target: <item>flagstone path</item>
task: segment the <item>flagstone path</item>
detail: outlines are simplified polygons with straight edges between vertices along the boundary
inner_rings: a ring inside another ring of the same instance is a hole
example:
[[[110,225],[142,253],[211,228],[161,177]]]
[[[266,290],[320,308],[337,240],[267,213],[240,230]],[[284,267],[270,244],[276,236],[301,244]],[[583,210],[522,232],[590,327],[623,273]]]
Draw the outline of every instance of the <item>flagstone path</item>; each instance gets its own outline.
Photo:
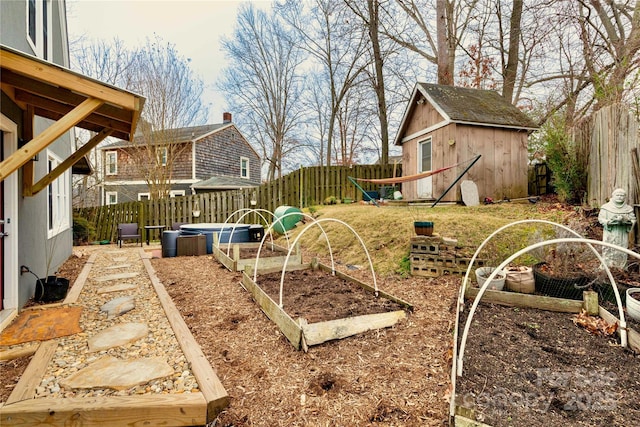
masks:
[[[122,248],[117,250],[109,249],[99,251],[80,294],[75,304],[84,307],[80,322],[82,333],[58,339],[57,346],[40,384],[36,389],[36,397],[69,397],[120,396],[147,393],[184,393],[199,391],[197,382],[175,336],[144,267],[139,248]]]

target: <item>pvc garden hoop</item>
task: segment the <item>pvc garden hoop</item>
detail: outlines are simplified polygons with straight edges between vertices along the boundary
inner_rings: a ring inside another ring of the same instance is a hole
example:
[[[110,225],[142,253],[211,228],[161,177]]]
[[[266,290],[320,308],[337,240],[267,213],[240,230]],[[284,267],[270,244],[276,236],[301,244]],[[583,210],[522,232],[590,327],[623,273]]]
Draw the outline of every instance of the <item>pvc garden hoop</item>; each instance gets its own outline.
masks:
[[[233,217],[237,213],[245,211],[247,212],[243,213],[235,223],[229,236],[226,255],[229,256],[233,234],[236,228],[236,227],[243,218],[253,212],[257,213],[264,222],[268,224],[267,219],[259,212],[266,212],[270,214],[275,218],[275,214],[268,210],[264,209],[247,208],[243,208],[237,210],[228,216],[223,224],[223,228],[228,223],[229,219]],[[288,236],[284,235],[287,242],[287,249],[289,246],[289,241]],[[273,245],[273,239],[271,236],[271,242]],[[220,244],[218,240],[218,248]]]
[[[279,296],[279,304],[280,308],[283,308],[283,286],[286,267],[292,251],[303,234],[312,227],[316,225],[319,226],[324,234],[324,230],[320,224],[322,222],[337,222],[347,227],[356,237],[359,241],[367,256],[372,274],[374,285],[375,296],[377,297],[379,293],[378,290],[376,278],[371,258],[365,244],[356,231],[348,224],[341,220],[330,218],[316,220],[305,227],[295,239],[291,247],[288,252],[283,268],[281,276]],[[332,274],[335,275],[335,267],[333,261],[333,257],[331,254],[332,260]],[[325,232],[325,236],[331,253],[330,243],[328,237]],[[255,272],[254,274],[254,283],[255,281]]]
[[[288,216],[296,215],[303,216],[311,220],[312,224],[318,222],[315,218],[308,214],[300,212],[290,212],[283,215],[271,224],[265,232],[265,234],[262,239],[257,253],[254,268],[254,273],[253,278],[254,284],[257,280],[257,276],[259,257],[266,238],[270,233],[276,223],[281,222],[282,219]],[[329,240],[327,235],[323,228],[319,225],[327,243],[329,250],[331,262],[331,269],[335,271],[334,260]],[[295,246],[297,239],[295,240],[293,245],[289,244],[288,237],[287,238],[287,242],[289,250],[288,254],[285,261],[285,267],[289,259],[289,255],[291,251]]]
[[[596,245],[609,247],[618,250],[622,251],[636,258],[640,259],[640,254],[613,244],[605,242],[581,238],[561,238],[537,243],[529,246],[515,253],[508,258],[496,268],[489,277],[484,285],[480,288],[471,308],[465,326],[460,345],[457,363],[457,375],[461,377],[463,369],[463,358],[468,334],[475,311],[479,303],[491,280],[493,280],[498,271],[503,269],[513,260],[531,250],[548,245],[560,243],[584,243],[590,245]],[[625,317],[621,305],[619,305],[620,326],[619,328],[621,339],[621,347],[627,347],[627,333]],[[610,278],[613,288],[616,294],[619,300],[619,293],[611,275]]]

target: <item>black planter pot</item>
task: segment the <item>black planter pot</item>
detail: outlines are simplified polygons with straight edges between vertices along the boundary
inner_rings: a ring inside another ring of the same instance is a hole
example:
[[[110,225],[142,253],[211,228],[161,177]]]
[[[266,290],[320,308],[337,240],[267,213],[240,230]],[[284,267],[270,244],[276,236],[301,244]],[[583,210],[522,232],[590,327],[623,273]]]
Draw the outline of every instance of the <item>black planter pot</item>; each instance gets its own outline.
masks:
[[[65,298],[67,294],[69,286],[69,279],[61,278],[54,276],[49,276],[45,279],[41,278],[37,280],[35,289],[34,300],[45,302],[52,302],[61,300]]]
[[[414,221],[414,229],[417,235],[429,236],[433,235],[434,223],[430,221]]]
[[[536,294],[538,293],[553,297],[578,300],[582,300],[582,294],[590,280],[586,275],[577,275],[569,277],[556,277],[542,270],[542,266],[547,264],[543,262],[533,266],[533,270]]]

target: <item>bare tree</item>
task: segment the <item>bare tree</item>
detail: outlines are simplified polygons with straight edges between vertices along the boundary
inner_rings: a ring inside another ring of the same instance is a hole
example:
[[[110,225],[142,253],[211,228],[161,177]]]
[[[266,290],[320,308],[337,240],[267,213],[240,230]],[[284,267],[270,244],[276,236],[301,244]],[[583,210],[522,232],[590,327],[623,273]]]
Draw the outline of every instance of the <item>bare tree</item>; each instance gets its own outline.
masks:
[[[131,66],[132,60],[131,52],[127,50],[122,41],[117,37],[110,41],[81,39],[72,41],[70,46],[71,56],[71,68],[83,74],[113,85],[123,87],[127,86],[128,71]],[[86,207],[100,204],[99,189],[102,182],[101,175],[95,173],[91,175],[74,175],[72,179],[73,197],[73,207]],[[77,128],[76,132],[75,149],[79,149],[93,137],[93,132]],[[98,150],[94,149],[86,156],[92,168],[99,168],[101,164]]]
[[[337,119],[341,107],[351,88],[359,83],[365,70],[369,65],[370,56],[366,54],[367,44],[364,26],[353,25],[355,18],[350,10],[342,2],[334,0],[314,0],[310,8],[306,8],[304,3],[292,0],[288,0],[277,8],[288,24],[298,32],[302,39],[302,46],[320,66],[325,77],[326,90],[330,97],[330,113],[328,123],[326,154],[325,159],[327,166],[338,157],[338,153],[342,151],[342,147],[334,147],[334,134],[336,133]],[[342,144],[344,139],[337,139]]]
[[[195,76],[189,65],[189,60],[179,54],[174,45],[164,42],[158,35],[154,39],[147,39],[146,44],[134,53],[132,66],[128,69],[128,83],[127,88],[146,97],[146,102],[142,114],[143,123],[138,128],[138,137],[134,139],[136,146],[132,153],[136,165],[143,174],[148,185],[151,199],[166,197],[170,189],[175,160],[183,150],[187,149],[187,145],[177,141],[176,132],[180,128],[205,123],[208,112],[202,101],[203,82]]]
[[[72,44],[73,67],[82,73],[109,83],[143,95],[146,99],[136,137],[133,141],[136,145],[131,152],[136,169],[143,174],[148,185],[150,196],[156,198],[168,196],[173,170],[174,160],[186,146],[176,142],[175,131],[182,127],[203,124],[208,114],[207,107],[202,103],[203,82],[195,76],[189,65],[189,61],[180,55],[173,44],[163,42],[160,36],[147,40],[146,45],[131,51],[116,37],[112,41],[96,40],[78,40]],[[100,159],[93,153],[94,165],[100,165]],[[88,187],[87,179],[83,179],[79,185]],[[86,135],[80,133],[82,140]],[[79,146],[84,143],[78,140]]]
[[[593,82],[597,101],[596,109],[622,100],[626,91],[625,83],[629,75],[640,67],[640,58],[637,54],[640,50],[640,3],[630,0],[621,2],[594,0],[585,1],[581,0],[578,7],[578,23],[580,27],[580,35],[583,46],[585,63]]]
[[[230,63],[219,86],[240,111],[244,111],[243,119],[248,129],[259,143],[263,154],[263,158],[268,164],[268,181],[281,176],[283,161],[287,155],[301,146],[299,139],[294,133],[300,122],[303,113],[299,101],[303,80],[297,72],[304,58],[295,37],[298,33],[287,33],[275,13],[270,16],[250,5],[240,7],[233,39],[223,39],[222,44]]]
[[[371,83],[377,99],[377,114],[379,122],[381,139],[380,143],[381,151],[381,164],[388,164],[389,140],[389,129],[385,88],[384,69],[383,69],[385,57],[388,53],[383,51],[382,44],[380,38],[380,0],[367,0],[366,9],[358,7],[361,3],[344,0],[348,7],[363,21],[367,28],[371,45],[372,59],[374,70],[370,77]]]
[[[381,14],[383,34],[393,40],[399,45],[414,52],[429,62],[437,66],[437,80],[438,84],[453,85],[455,72],[456,51],[467,28],[470,19],[473,15],[477,0],[399,0],[382,9],[385,13]],[[428,15],[428,11],[435,11],[435,15]]]

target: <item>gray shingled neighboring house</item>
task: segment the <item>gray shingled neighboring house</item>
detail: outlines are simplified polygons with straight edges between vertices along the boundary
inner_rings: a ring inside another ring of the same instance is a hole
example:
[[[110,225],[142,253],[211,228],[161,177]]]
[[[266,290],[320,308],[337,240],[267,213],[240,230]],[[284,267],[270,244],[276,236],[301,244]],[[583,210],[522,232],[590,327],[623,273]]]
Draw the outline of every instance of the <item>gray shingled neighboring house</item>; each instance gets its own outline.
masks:
[[[223,123],[181,128],[171,130],[173,142],[180,148],[174,151],[178,154],[171,161],[173,169],[170,184],[170,196],[190,195],[200,192],[237,189],[258,186],[261,182],[261,161],[260,157],[232,121],[231,113],[223,113]],[[137,134],[132,142],[118,141],[101,148],[102,168],[102,204],[110,204],[149,199],[150,193],[143,172],[132,155],[132,151],[144,146],[142,134]]]

